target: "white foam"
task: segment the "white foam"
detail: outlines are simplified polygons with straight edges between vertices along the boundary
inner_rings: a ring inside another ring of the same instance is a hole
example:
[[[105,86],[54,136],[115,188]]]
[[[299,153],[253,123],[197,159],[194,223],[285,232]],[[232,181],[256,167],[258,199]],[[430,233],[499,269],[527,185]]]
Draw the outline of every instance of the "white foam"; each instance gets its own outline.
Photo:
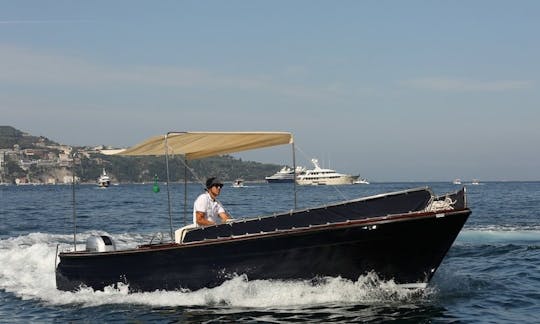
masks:
[[[338,278],[325,278],[316,283],[309,281],[280,281],[258,280],[250,281],[243,275],[237,276],[217,287],[210,289],[206,288],[196,291],[162,291],[129,294],[127,286],[121,285],[117,288],[108,288],[103,291],[94,291],[88,288],[75,292],[58,291],[55,286],[56,245],[60,244],[65,248],[74,237],[67,235],[58,235],[38,233],[0,240],[0,288],[23,299],[37,299],[51,305],[79,304],[87,307],[108,304],[139,304],[155,306],[223,306],[266,308],[277,308],[295,305],[308,305],[332,303],[368,303],[395,301],[428,296],[429,290],[413,290],[400,287],[391,281],[385,282],[379,280],[375,274],[360,277],[356,282]],[[114,237],[124,246],[134,246],[141,243],[142,235],[124,234]],[[90,233],[80,234],[81,239],[87,237]]]

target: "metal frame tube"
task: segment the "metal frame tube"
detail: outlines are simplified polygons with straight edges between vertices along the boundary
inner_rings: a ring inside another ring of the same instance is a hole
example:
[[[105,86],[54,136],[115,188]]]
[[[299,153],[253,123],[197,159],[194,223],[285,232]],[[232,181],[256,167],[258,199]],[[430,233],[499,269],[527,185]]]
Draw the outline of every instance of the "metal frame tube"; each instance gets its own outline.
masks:
[[[173,231],[172,220],[172,212],[170,194],[169,184],[170,180],[169,164],[169,160],[168,143],[167,144],[169,133],[167,133],[165,137],[165,149],[166,167],[166,171],[167,179],[166,183],[167,193],[168,207],[168,211],[170,227],[170,232],[171,240],[174,241]]]
[[[298,209],[297,208],[297,199],[296,180],[296,167],[295,148],[294,143],[295,142],[291,143],[292,148],[293,164],[293,182],[294,200],[294,210]]]
[[[75,155],[72,156],[73,161],[72,166],[72,201],[73,231],[73,239],[74,251],[77,251],[76,244],[77,223],[76,210],[76,205],[75,184],[75,162]]]
[[[188,159],[184,158],[184,225],[187,225],[187,198],[188,200],[187,193],[187,168],[188,170],[187,164],[187,160]]]

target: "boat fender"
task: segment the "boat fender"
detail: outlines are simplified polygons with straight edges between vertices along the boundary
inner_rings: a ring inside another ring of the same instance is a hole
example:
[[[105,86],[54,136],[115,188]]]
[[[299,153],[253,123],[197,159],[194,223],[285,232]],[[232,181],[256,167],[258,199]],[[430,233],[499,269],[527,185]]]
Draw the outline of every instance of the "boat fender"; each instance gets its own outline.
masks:
[[[98,236],[94,235],[89,237],[86,241],[86,251],[91,252],[103,252],[114,251],[116,250],[116,246],[114,240],[109,236],[104,235]]]

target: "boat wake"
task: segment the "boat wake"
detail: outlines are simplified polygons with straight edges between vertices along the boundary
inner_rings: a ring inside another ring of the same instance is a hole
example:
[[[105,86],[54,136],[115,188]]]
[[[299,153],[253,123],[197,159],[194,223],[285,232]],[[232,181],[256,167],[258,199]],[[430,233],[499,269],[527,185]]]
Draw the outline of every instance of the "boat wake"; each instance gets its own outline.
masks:
[[[215,288],[205,288],[195,291],[160,291],[140,293],[128,293],[129,287],[121,283],[114,287],[108,287],[103,291],[95,291],[90,288],[82,288],[76,292],[57,291],[55,283],[56,250],[58,245],[60,250],[71,248],[72,236],[42,233],[32,233],[27,235],[0,239],[0,289],[22,299],[38,300],[49,305],[78,305],[82,307],[90,307],[111,304],[130,304],[151,306],[222,307],[268,308],[277,309],[295,306],[308,307],[315,305],[340,304],[375,304],[394,302],[402,303],[425,301],[438,298],[440,294],[451,296],[455,285],[455,274],[444,270],[427,289],[421,290],[404,288],[391,281],[381,281],[374,272],[360,277],[356,282],[340,278],[322,278],[306,281],[262,280],[250,280],[244,275],[237,275]],[[540,231],[520,228],[476,228],[462,231],[450,256],[451,259],[469,251],[468,245],[482,245],[495,243],[512,246],[517,243],[522,242],[527,245],[539,246]],[[116,243],[121,248],[134,247],[149,239],[148,235],[128,233],[114,235]],[[83,241],[96,232],[87,232],[79,235],[79,240]],[[82,243],[77,249],[84,249]],[[454,264],[460,259],[453,259]],[[458,289],[462,292],[468,289]]]
[[[82,288],[75,293],[56,290],[55,279],[56,251],[58,243],[62,248],[67,248],[72,237],[68,235],[62,235],[39,233],[32,233],[27,235],[0,240],[0,262],[3,266],[0,270],[0,289],[12,294],[22,299],[35,299],[50,305],[78,305],[82,307],[91,307],[109,304],[132,304],[154,306],[200,306],[262,308],[278,309],[293,306],[309,306],[337,303],[344,304],[356,303],[367,304],[387,303],[393,301],[399,302],[430,298],[434,290],[430,288],[421,290],[403,288],[391,281],[380,281],[375,273],[362,276],[355,282],[340,278],[321,278],[307,281],[255,280],[251,281],[244,275],[237,275],[215,288],[205,288],[195,291],[160,291],[140,293],[128,293],[129,287],[121,283],[114,287],[108,287],[103,291],[95,291],[90,288]],[[125,247],[140,244],[142,236],[138,234],[115,235],[118,244]],[[93,233],[80,234],[81,240]]]
[[[461,231],[440,269],[434,277],[433,282],[438,289],[438,295],[450,300],[454,298],[482,299],[496,291],[517,292],[512,298],[516,304],[523,304],[538,299],[537,290],[533,288],[538,283],[538,274],[534,270],[531,260],[537,260],[540,253],[540,229],[528,225],[522,226],[491,226],[478,226]]]
[[[487,244],[492,243],[501,243],[505,244],[510,243],[523,243],[540,242],[540,228],[536,227],[511,227],[492,226],[488,227],[483,227],[472,229],[465,229],[461,231],[457,238],[456,242],[477,243]]]

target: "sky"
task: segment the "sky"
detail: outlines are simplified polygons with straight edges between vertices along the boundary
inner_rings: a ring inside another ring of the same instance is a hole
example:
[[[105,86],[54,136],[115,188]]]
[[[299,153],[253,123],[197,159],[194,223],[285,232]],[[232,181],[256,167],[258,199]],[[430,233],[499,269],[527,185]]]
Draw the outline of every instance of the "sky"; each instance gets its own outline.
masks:
[[[316,1],[261,1],[163,1],[0,0],[0,123],[65,144],[126,147],[168,131],[288,131],[294,134],[297,164],[311,167],[310,158],[318,158],[322,165],[346,173],[358,174],[372,181],[450,181],[455,178],[485,181],[540,180],[540,1],[463,0],[459,1]],[[245,160],[292,165],[290,146],[235,154]]]

